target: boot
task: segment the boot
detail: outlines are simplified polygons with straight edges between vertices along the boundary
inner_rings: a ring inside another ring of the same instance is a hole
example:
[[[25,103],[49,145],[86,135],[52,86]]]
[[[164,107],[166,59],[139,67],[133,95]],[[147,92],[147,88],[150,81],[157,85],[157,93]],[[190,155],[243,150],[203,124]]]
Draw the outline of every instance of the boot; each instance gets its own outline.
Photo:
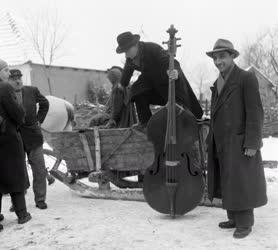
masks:
[[[239,239],[244,238],[250,234],[252,230],[252,228],[251,227],[247,227],[245,228],[236,228],[235,233],[234,231],[233,237]]]
[[[29,221],[29,219],[30,221],[32,217],[31,217],[30,213],[26,212],[23,216],[18,217],[18,224],[23,224]]]
[[[47,204],[43,201],[39,201],[36,203],[36,207],[40,209],[47,209]]]
[[[235,222],[232,220],[227,220],[229,221],[221,222],[219,223],[219,227],[223,229],[229,229],[237,227],[236,226]]]

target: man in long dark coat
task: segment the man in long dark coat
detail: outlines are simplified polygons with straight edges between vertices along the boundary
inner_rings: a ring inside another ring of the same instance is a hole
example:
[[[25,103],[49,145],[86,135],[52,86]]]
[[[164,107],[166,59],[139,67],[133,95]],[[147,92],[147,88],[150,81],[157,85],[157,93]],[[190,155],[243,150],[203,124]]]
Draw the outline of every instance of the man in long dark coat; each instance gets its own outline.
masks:
[[[168,98],[168,90],[169,78],[167,73],[169,66],[169,55],[162,47],[157,44],[149,42],[145,42],[139,41],[141,36],[128,32],[124,32],[117,37],[118,46],[116,50],[117,53],[125,53],[126,57],[126,60],[121,81],[122,86],[127,86],[129,83],[134,71],[136,70],[142,73],[134,83],[131,88],[131,100],[135,102],[139,120],[138,128],[144,129],[152,114],[149,105],[166,105]],[[176,100],[178,104],[187,108],[194,114],[196,118],[200,119],[203,113],[202,109],[187,80],[182,71],[178,61],[175,60],[175,71],[169,72],[169,76],[177,82],[175,82],[176,90]]]
[[[46,187],[46,182],[47,172],[44,159],[43,150],[43,138],[41,130],[40,125],[44,120],[47,114],[49,108],[49,104],[48,100],[44,97],[36,87],[32,86],[23,86],[22,79],[21,80],[22,75],[21,71],[17,69],[12,69],[9,81],[15,90],[17,98],[19,104],[23,106],[26,114],[25,121],[22,125],[19,130],[23,141],[24,148],[28,158],[28,160],[32,169],[33,177],[33,185],[34,197],[36,205],[39,209],[46,209],[47,205],[45,201],[47,188]],[[38,105],[38,112],[37,109],[37,103]]]
[[[208,138],[208,189],[210,199],[217,198],[222,198],[223,208],[227,210],[228,220],[219,224],[219,228],[236,228],[234,235],[235,238],[242,238],[247,236],[251,232],[254,221],[254,216],[253,209],[267,204],[266,185],[260,150],[262,143],[263,109],[260,97],[258,83],[256,76],[252,73],[242,70],[234,63],[234,59],[239,55],[238,51],[234,49],[233,44],[229,40],[219,39],[216,43],[213,50],[206,54],[213,59],[215,66],[219,69],[220,73],[212,88],[211,115],[211,126]]]
[[[23,224],[31,219],[31,215],[27,212],[24,193],[29,185],[25,163],[25,156],[22,141],[17,128],[23,123],[24,117],[24,109],[18,105],[14,91],[7,81],[10,74],[8,66],[6,62],[0,60],[0,115],[1,119],[0,124],[0,222],[5,218],[1,213],[1,208],[2,194],[10,194],[15,210],[15,212],[18,218],[18,223]],[[4,228],[0,223],[0,231]]]

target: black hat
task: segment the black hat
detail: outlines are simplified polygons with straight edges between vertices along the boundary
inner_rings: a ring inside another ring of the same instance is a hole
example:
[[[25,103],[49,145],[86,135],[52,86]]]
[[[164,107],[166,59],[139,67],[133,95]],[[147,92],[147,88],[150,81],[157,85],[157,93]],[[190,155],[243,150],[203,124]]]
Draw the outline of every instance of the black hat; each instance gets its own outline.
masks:
[[[137,43],[140,39],[140,35],[136,34],[132,34],[131,32],[126,32],[119,34],[117,38],[118,46],[116,50],[116,51],[118,54],[126,52],[126,51]]]
[[[22,77],[22,74],[20,70],[18,69],[11,69],[10,72],[10,78],[21,77]]]

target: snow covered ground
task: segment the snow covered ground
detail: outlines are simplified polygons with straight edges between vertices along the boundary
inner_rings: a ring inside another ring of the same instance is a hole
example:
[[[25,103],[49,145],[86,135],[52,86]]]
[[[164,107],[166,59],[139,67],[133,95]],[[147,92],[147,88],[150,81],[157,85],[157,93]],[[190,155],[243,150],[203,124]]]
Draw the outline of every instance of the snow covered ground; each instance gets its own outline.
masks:
[[[267,205],[255,210],[255,225],[250,236],[241,240],[235,240],[232,236],[233,230],[222,230],[218,228],[218,222],[226,219],[225,211],[219,208],[199,207],[182,217],[173,220],[167,216],[161,215],[153,211],[145,202],[137,202],[102,200],[96,200],[79,197],[58,181],[53,185],[49,187],[47,201],[49,209],[43,211],[35,208],[33,200],[33,192],[29,190],[26,197],[29,211],[34,218],[26,225],[18,225],[14,214],[9,212],[10,198],[5,196],[3,200],[3,212],[6,218],[3,222],[4,230],[0,234],[0,249],[227,249],[278,249],[278,241],[277,237],[278,223],[278,169],[265,169],[268,185],[268,195],[269,201]],[[264,141],[263,156],[264,160],[278,160],[278,139],[270,138]]]

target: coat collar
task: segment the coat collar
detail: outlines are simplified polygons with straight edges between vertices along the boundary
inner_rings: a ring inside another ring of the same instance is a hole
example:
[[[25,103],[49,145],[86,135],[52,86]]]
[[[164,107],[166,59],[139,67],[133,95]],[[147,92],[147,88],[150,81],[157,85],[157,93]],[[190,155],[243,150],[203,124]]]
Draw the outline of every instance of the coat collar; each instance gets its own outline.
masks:
[[[237,65],[235,65],[229,77],[220,94],[216,100],[214,100],[212,113],[212,116],[214,116],[219,109],[225,102],[229,96],[238,86],[238,82],[237,80],[240,70]],[[215,98],[217,94],[216,81],[214,84],[214,86],[212,88],[214,99],[216,99]]]

